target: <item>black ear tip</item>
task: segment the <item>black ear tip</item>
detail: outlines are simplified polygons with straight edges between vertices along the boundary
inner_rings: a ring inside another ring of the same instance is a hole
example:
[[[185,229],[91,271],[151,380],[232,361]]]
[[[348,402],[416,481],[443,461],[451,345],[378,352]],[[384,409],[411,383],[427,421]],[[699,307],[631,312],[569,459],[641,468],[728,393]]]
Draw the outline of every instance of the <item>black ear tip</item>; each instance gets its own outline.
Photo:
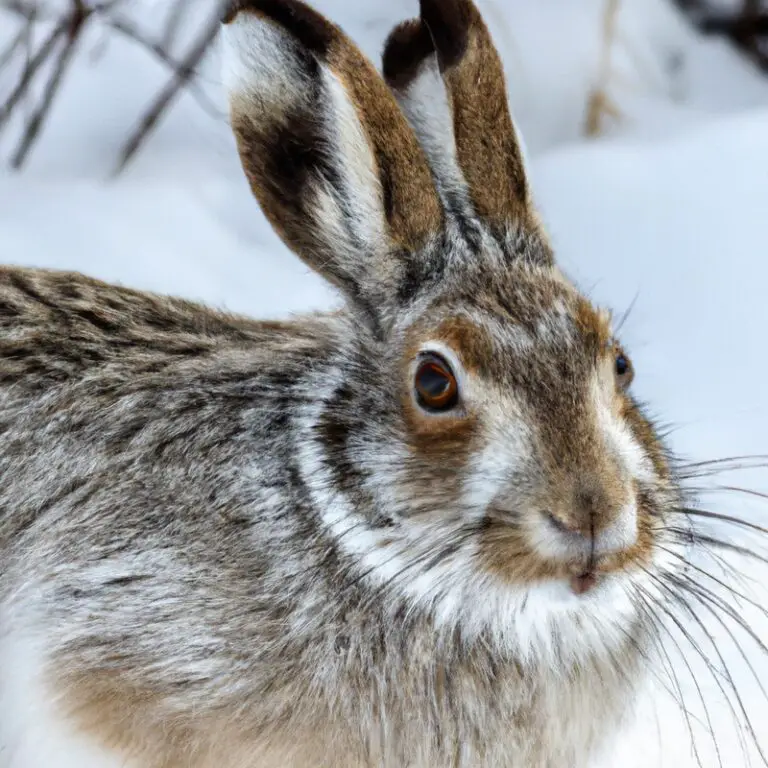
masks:
[[[479,13],[471,0],[420,0],[420,9],[421,17],[432,38],[440,60],[441,67],[446,68],[453,66],[461,59],[465,52],[468,44],[470,29]]]
[[[240,12],[249,12],[266,19],[277,25],[296,38],[298,42],[320,57],[325,57],[330,47],[342,37],[341,31],[323,16],[301,0],[223,0],[221,16],[223,23],[227,24],[232,22]]]
[[[402,23],[393,29],[385,44],[383,55],[382,67],[384,78],[389,85],[396,89],[405,88],[416,76],[421,63],[435,51],[434,46],[429,32],[419,19],[413,19]]]

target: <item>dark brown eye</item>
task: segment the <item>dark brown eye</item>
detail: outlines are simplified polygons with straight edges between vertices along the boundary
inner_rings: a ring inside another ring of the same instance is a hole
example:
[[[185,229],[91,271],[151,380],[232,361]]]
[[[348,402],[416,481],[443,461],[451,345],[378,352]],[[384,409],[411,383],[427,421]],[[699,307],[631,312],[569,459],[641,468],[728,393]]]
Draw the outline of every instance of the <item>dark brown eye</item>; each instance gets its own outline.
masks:
[[[419,404],[428,411],[440,412],[452,409],[458,403],[458,386],[455,376],[447,362],[442,358],[433,354],[425,356],[419,361],[414,378],[414,387]]]
[[[634,371],[630,360],[622,350],[618,349],[615,355],[615,371],[619,384],[623,387],[628,387],[631,383],[634,376]]]

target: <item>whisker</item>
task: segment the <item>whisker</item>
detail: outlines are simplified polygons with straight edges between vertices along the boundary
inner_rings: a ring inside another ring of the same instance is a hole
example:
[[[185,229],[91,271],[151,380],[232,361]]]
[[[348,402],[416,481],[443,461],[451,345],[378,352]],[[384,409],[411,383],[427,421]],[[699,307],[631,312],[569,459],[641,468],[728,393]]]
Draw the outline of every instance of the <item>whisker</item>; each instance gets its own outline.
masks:
[[[675,691],[663,680],[656,670],[656,662],[640,645],[627,629],[622,626],[620,622],[612,622],[614,626],[624,634],[627,640],[647,663],[647,670],[670,696],[675,702],[679,709],[694,718],[701,723],[699,719],[687,709],[680,686],[673,669],[668,655],[663,647],[658,630],[658,622],[652,619],[647,629],[652,630],[651,634],[654,647],[660,655],[660,659],[669,683],[673,685],[673,675],[677,686]],[[642,599],[635,588],[634,595],[627,586],[624,591],[631,598]]]
[[[679,507],[670,509],[670,512],[730,523],[756,532],[768,535],[768,528],[759,525],[735,516],[721,513],[717,513],[701,509],[689,507]]]
[[[377,587],[369,598],[368,603],[381,595],[406,573],[412,569],[426,564],[425,571],[432,570],[449,557],[457,552],[461,546],[477,533],[477,524],[462,527],[457,533],[452,533],[445,545],[435,554],[433,547],[412,560]],[[368,570],[362,577],[381,567],[377,565]],[[360,580],[357,578],[354,583]]]
[[[735,726],[739,736],[743,754],[747,754],[746,743],[743,736],[743,728],[737,713],[729,695],[720,679],[723,672],[716,667],[698,643],[671,610],[661,603],[660,608],[674,623],[683,637],[704,663],[712,679],[722,694],[729,708]],[[694,618],[698,618],[689,604],[681,595],[666,584],[665,580],[649,571],[643,569],[648,575]],[[703,696],[697,679],[679,645],[676,643],[684,662],[689,670],[700,696]],[[727,665],[725,671],[729,685],[737,699],[741,702],[735,683],[727,670]],[[725,664],[716,645],[710,637],[716,653]],[[704,704],[709,723],[708,708]]]
[[[717,595],[710,590],[706,590],[695,582],[691,582],[705,598],[729,616],[733,621],[737,623],[742,630],[747,633],[750,637],[767,656],[768,654],[768,647],[765,643],[745,620],[723,598]]]
[[[687,584],[686,588],[692,591],[703,606],[720,624],[729,635],[751,672],[766,701],[768,702],[768,693],[748,657],[741,646],[736,639],[734,633],[719,614],[715,610],[710,603],[714,602],[712,593],[709,593],[703,590],[692,580],[686,579]],[[761,648],[766,653],[768,653],[768,649],[762,641],[756,636],[748,632],[752,638]],[[747,628],[743,623],[737,622],[742,629]],[[721,608],[719,599],[717,605]]]
[[[687,472],[695,473],[701,471],[723,472],[736,471],[744,469],[759,469],[768,467],[768,455],[754,454],[720,458],[721,459],[708,460],[692,462],[679,462],[675,468],[678,476],[685,476]]]
[[[693,618],[707,636],[719,659],[726,677],[748,729],[753,743],[758,751],[764,765],[768,766],[768,762],[756,733],[750,717],[728,667],[717,644],[705,625],[685,600],[685,604]],[[701,604],[703,599],[710,600],[710,596],[697,589],[693,581],[686,586],[675,580],[678,586],[693,596]],[[733,635],[720,618],[716,616],[734,641],[734,643],[758,682],[760,689],[764,692],[763,687],[752,665],[748,660],[741,646],[735,639]],[[719,600],[716,604],[723,611],[728,605]],[[750,628],[741,621],[739,621],[740,626],[746,630],[751,632]],[[710,607],[710,613],[714,610]],[[760,643],[764,649],[764,644]]]
[[[736,582],[747,588],[747,582],[755,583],[755,580],[745,575],[736,568],[735,564],[728,560],[725,555],[721,553],[715,548],[698,538],[694,535],[690,543],[695,547],[696,554],[700,553],[706,556],[715,562],[720,569]]]
[[[726,485],[718,485],[711,488],[710,491],[723,491],[736,493],[766,500],[768,500],[768,493],[746,488],[740,486]]]
[[[726,589],[739,599],[743,600],[757,609],[768,618],[768,608],[761,605],[751,598],[727,583],[713,575],[705,569],[696,565],[686,558],[673,550],[659,545],[659,548],[675,557],[689,567]]]
[[[710,736],[713,742],[719,763],[722,768],[722,762],[719,758],[720,753],[706,702],[697,680],[680,646],[666,625],[653,610],[651,606],[655,602],[650,594],[638,586],[638,596],[640,600],[640,606],[651,613],[651,619],[656,626],[663,629],[677,648],[687,668],[697,690],[703,707],[709,730]],[[699,753],[688,707],[683,707],[683,713],[690,736],[692,749],[699,768],[704,768]],[[675,685],[679,693],[680,701],[684,701],[685,699],[674,665],[665,646],[661,642],[660,647],[669,665]],[[703,725],[697,716],[696,721]]]
[[[628,306],[621,315],[616,324],[614,330],[614,334],[618,336],[635,307],[639,297],[639,292],[637,292]]]
[[[358,530],[363,528],[367,529],[368,525],[367,522],[361,520],[340,534],[336,535],[332,538],[330,536],[325,540],[311,542],[305,547],[298,551],[299,554],[304,555],[315,553],[324,555],[330,554],[336,549],[336,545],[346,537]],[[351,518],[351,514],[346,517]]]

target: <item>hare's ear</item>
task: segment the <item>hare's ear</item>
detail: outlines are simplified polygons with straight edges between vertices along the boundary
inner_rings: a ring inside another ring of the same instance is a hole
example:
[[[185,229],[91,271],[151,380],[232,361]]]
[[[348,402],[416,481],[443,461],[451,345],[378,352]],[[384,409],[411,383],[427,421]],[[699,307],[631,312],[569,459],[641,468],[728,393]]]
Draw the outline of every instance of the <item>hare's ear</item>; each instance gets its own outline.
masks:
[[[342,289],[349,299],[375,313],[391,308],[391,301],[426,243],[442,229],[442,209],[423,150],[389,88],[372,65],[340,29],[298,0],[239,0],[231,4],[224,20],[225,80],[229,92],[232,122],[242,162],[253,191],[269,220],[287,244],[314,269]]]
[[[531,203],[522,148],[509,109],[503,66],[488,29],[472,0],[420,0],[421,18],[405,22],[393,30],[385,46],[383,74],[426,149],[443,198],[450,209],[480,218],[497,232],[508,234],[509,230],[539,226]]]

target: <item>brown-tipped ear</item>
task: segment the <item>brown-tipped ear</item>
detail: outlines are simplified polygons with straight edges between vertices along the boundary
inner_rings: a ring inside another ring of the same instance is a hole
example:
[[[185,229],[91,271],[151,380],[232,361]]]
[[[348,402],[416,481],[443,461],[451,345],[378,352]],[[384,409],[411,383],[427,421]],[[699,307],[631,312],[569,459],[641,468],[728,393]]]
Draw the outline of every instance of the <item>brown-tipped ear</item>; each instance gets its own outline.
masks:
[[[385,46],[383,66],[385,79],[394,91],[425,146],[445,197],[457,196],[460,190],[467,195],[477,216],[495,227],[525,224],[533,217],[522,151],[509,109],[503,66],[488,29],[475,5],[469,0],[420,0],[421,16],[394,29]],[[444,126],[436,124],[441,118],[449,121],[451,135],[446,138]],[[441,115],[440,101],[445,109]]]
[[[298,0],[238,0],[230,4],[224,17],[225,64],[224,79],[229,91],[232,123],[243,165],[255,195],[272,225],[298,255],[358,303],[371,307],[386,304],[404,273],[413,273],[408,263],[442,227],[442,209],[424,152],[392,94],[369,61],[338,27]]]

